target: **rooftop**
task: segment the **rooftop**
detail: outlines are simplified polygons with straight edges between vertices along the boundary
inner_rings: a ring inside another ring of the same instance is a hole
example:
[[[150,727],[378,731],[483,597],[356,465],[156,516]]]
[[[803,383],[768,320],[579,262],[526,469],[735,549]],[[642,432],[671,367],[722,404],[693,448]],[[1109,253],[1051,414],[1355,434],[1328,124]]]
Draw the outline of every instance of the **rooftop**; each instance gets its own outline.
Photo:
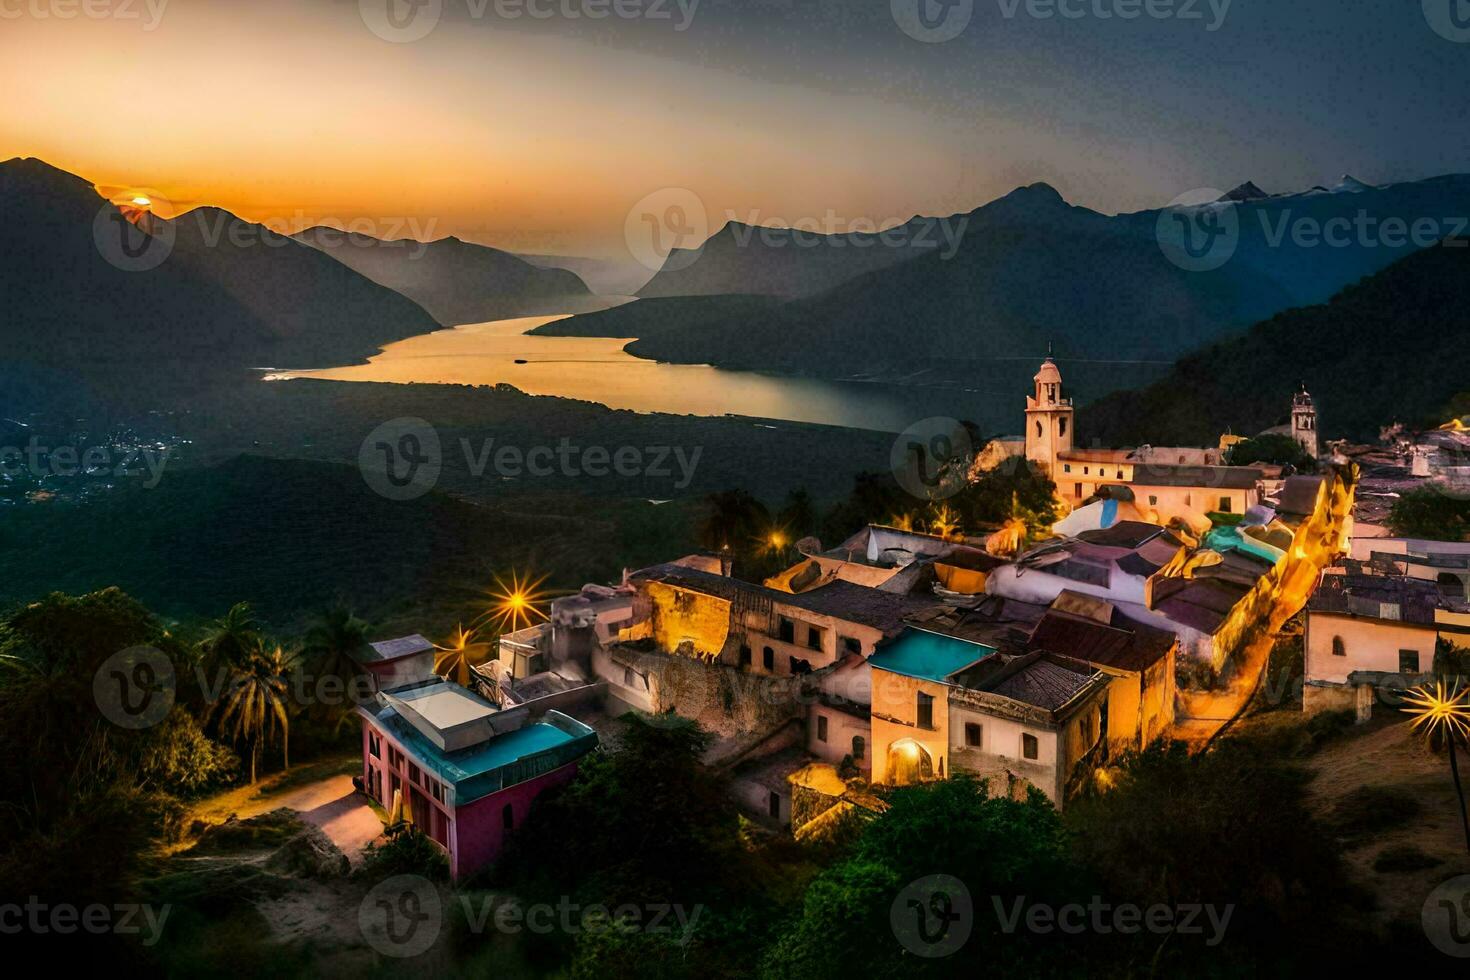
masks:
[[[1130,484],[1141,486],[1234,489],[1253,489],[1263,476],[1262,470],[1252,467],[1210,466],[1164,466],[1150,463],[1137,465]]]
[[[434,650],[434,645],[422,635],[413,634],[404,637],[370,643],[354,656],[361,663],[382,663]]]
[[[949,677],[962,669],[997,653],[994,647],[926,630],[910,627],[896,640],[873,655],[868,661],[870,667],[937,683],[950,683]]]
[[[1418,625],[1433,625],[1436,621],[1435,610],[1445,604],[1446,600],[1434,582],[1395,576],[1357,573],[1349,570],[1332,574],[1324,574],[1318,588],[1309,601],[1308,607],[1311,611]]]
[[[1047,613],[1037,625],[1028,644],[1028,650],[1044,650],[1061,654],[1090,663],[1119,670],[1134,671],[1146,670],[1165,656],[1178,642],[1173,634],[1130,621],[1113,609],[1110,624],[1067,612],[1054,610]]]
[[[1054,716],[1090,688],[1108,684],[1107,677],[1090,665],[1069,657],[1045,651],[1036,651],[1020,657],[984,661],[956,673],[951,682],[958,687],[985,696],[998,697],[1050,713]]]

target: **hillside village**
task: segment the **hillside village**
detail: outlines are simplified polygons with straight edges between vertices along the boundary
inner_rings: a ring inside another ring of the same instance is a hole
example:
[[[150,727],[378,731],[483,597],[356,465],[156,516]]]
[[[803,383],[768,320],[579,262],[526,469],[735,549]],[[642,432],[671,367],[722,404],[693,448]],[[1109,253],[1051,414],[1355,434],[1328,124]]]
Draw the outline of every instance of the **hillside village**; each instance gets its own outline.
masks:
[[[1030,464],[1054,481],[1066,516],[1029,544],[1021,527],[979,537],[868,524],[830,547],[808,537],[797,543],[800,560],[759,584],[734,577],[728,551],[680,556],[551,602],[544,620],[504,634],[492,654],[458,682],[434,675],[436,647],[421,635],[374,643],[361,658],[378,691],[363,708],[362,788],[389,812],[411,820],[446,851],[454,875],[469,875],[494,858],[542,790],[571,779],[576,765],[628,710],[694,720],[717,735],[706,760],[730,773],[737,806],[752,819],[805,840],[819,836],[846,815],[882,811],[883,789],[969,773],[988,779],[993,792],[1021,798],[1034,786],[1060,807],[1111,761],[1164,738],[1202,747],[1233,722],[1257,692],[1275,632],[1299,613],[1306,619],[1304,711],[1351,709],[1359,721],[1433,672],[1436,647],[1470,642],[1470,543],[1390,536],[1382,503],[1415,486],[1463,486],[1462,435],[1451,428],[1389,450],[1320,443],[1316,408],[1305,389],[1290,397],[1290,422],[1281,429],[1316,466],[1310,474],[1279,464],[1227,465],[1235,435],[1215,447],[1080,448],[1059,369],[1048,357],[1025,401],[1025,436],[994,441],[975,454],[977,467]]]

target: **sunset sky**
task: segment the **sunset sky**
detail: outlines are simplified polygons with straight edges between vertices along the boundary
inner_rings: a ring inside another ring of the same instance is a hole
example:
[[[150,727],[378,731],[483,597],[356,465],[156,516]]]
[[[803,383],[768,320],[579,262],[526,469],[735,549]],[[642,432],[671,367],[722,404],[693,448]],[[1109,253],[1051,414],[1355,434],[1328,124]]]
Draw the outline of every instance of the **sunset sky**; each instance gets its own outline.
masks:
[[[0,0],[0,78],[8,99],[0,124],[0,158],[36,155],[112,189],[150,187],[177,205],[218,204],[250,218],[304,224],[371,218],[387,233],[461,237],[522,251],[604,254],[617,249],[630,206],[661,187],[689,188],[713,215],[733,211],[746,220],[891,220],[966,210],[1030,181],[1047,180],[1072,201],[1110,212],[1156,206],[1198,186],[1227,187],[1251,178],[1270,192],[1330,182],[1345,170],[1374,183],[1470,170],[1470,47],[1432,31],[1418,0],[1233,0],[1217,30],[1210,0],[1198,0],[1199,19],[1100,19],[1091,11],[1129,0],[1071,0],[1085,17],[1036,19],[1007,0],[976,0],[970,25],[952,41],[922,44],[899,29],[888,0],[700,0],[691,13],[668,0],[666,18],[510,18],[478,0],[444,0],[442,21],[421,41],[391,44],[370,31],[355,0],[121,0],[114,16],[60,18],[68,0]],[[588,0],[540,0],[556,11]]]

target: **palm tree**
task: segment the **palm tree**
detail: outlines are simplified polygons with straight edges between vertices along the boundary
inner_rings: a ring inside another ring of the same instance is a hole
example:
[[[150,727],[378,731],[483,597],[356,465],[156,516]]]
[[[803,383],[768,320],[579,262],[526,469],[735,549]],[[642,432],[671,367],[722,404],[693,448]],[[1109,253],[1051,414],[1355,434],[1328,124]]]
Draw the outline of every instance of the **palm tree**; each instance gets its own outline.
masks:
[[[472,666],[485,662],[491,647],[490,643],[479,641],[477,630],[465,630],[460,624],[445,645],[436,645],[437,653],[435,659],[434,672],[440,676],[454,681],[462,686],[469,687],[473,675]]]
[[[1447,746],[1451,772],[1459,802],[1468,851],[1470,848],[1470,817],[1458,770],[1456,743],[1460,741],[1470,742],[1470,688],[1456,687],[1447,693],[1444,683],[1440,680],[1432,693],[1427,687],[1414,688],[1404,697],[1408,707],[1400,709],[1414,717],[1413,728],[1424,736],[1432,751]]]
[[[302,652],[312,669],[320,676],[336,676],[349,683],[360,674],[360,668],[353,655],[367,645],[370,626],[365,622],[356,618],[350,610],[342,606],[335,606],[320,613],[305,635]]]
[[[710,494],[705,501],[705,513],[700,522],[698,534],[705,547],[718,551],[728,550],[741,551],[748,548],[753,542],[762,541],[767,537],[771,521],[769,513],[763,504],[745,491],[735,490]]]
[[[215,668],[233,669],[244,664],[252,652],[259,648],[263,625],[255,616],[248,603],[240,602],[232,606],[225,616],[210,624],[209,631],[199,645],[199,649]]]
[[[283,738],[283,768],[289,769],[289,745],[288,676],[294,667],[294,659],[278,645],[268,646],[259,641],[243,662],[232,671],[228,691],[218,708],[218,722],[222,730],[228,730],[236,743],[249,742],[251,763],[250,782],[256,781],[259,752],[262,741],[269,740],[279,728]]]

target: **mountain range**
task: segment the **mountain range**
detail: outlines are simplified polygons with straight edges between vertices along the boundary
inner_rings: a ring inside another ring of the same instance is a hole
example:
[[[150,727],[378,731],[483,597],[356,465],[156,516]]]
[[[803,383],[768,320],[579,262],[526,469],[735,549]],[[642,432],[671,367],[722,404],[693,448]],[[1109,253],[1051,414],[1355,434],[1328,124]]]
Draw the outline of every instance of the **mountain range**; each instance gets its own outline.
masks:
[[[679,254],[638,295],[704,297],[681,326],[671,325],[666,311],[638,303],[616,311],[613,336],[638,337],[629,352],[659,360],[828,376],[916,380],[964,384],[994,359],[1035,357],[1052,343],[1059,356],[1090,360],[1169,361],[1292,307],[1324,302],[1344,287],[1428,243],[1404,234],[1417,221],[1439,231],[1429,241],[1464,228],[1459,216],[1470,215],[1470,176],[1455,175],[1374,188],[1347,176],[1334,186],[1295,194],[1267,194],[1251,182],[1199,205],[1110,216],[1068,203],[1045,183],[1024,187],[965,215],[909,223],[964,229],[954,249],[916,248],[910,243],[856,250],[845,236],[807,237],[805,247],[729,224],[695,253]],[[1194,271],[1166,257],[1158,235],[1177,218],[1206,227],[1218,221],[1233,222],[1232,251],[1219,267]],[[731,304],[713,297],[732,293],[765,295],[780,302],[752,316],[744,300]],[[595,329],[575,318],[545,327],[545,334]]]
[[[450,237],[426,243],[405,239],[385,240],[317,225],[292,236],[372,280],[415,301],[443,325],[454,325],[538,314],[578,312],[602,307],[579,276],[565,269],[540,267],[508,252]]]

